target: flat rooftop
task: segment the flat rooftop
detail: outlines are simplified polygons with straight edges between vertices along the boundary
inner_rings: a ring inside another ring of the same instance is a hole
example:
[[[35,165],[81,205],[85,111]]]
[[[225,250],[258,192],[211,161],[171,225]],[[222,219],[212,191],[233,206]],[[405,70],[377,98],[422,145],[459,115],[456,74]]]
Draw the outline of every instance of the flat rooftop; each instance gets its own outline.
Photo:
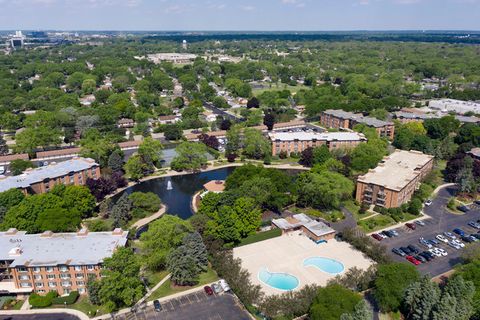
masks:
[[[441,110],[446,112],[453,111],[461,114],[469,112],[473,112],[480,115],[480,104],[472,101],[465,101],[453,99],[440,99],[438,100],[431,100],[429,103],[429,107],[435,109]]]
[[[280,140],[281,141],[293,141],[297,140],[302,141],[310,141],[314,140],[323,141],[365,141],[367,140],[363,134],[355,132],[322,132],[322,133],[311,131],[300,131],[296,132],[279,132],[269,133],[269,136],[272,141]]]
[[[417,171],[434,158],[433,156],[424,154],[418,151],[413,151],[397,150],[390,155],[385,157],[375,169],[371,169],[368,173],[358,178],[358,181],[363,183],[379,185],[392,190],[401,190],[417,176],[419,171]]]
[[[42,181],[46,179],[53,179],[67,175],[71,172],[77,172],[92,168],[99,165],[91,158],[75,158],[69,160],[57,163],[52,163],[46,166],[32,169],[28,169],[20,175],[16,176],[10,176],[0,179],[0,192],[2,192],[14,188],[27,188],[31,185]]]
[[[334,116],[338,118],[353,120],[359,123],[363,123],[369,126],[380,128],[379,127],[389,126],[393,125],[393,123],[380,120],[372,117],[364,116],[360,114],[357,114],[338,109],[339,110],[333,109],[330,109],[323,111],[323,113],[328,114]]]
[[[13,260],[11,267],[22,266],[29,266],[27,267],[40,266],[73,265],[94,265],[103,262],[103,259],[111,256],[117,247],[121,247],[126,246],[128,231],[117,229],[112,232],[86,232],[83,230],[78,233],[56,233],[46,232],[42,234],[28,234],[24,231],[18,231],[12,229],[6,232],[0,232],[0,260]]]

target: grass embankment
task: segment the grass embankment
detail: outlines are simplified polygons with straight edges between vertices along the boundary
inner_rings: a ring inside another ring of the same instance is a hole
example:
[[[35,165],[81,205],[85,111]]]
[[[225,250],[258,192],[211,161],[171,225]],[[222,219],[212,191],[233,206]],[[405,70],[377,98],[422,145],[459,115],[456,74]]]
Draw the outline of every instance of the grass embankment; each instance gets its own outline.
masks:
[[[215,281],[219,279],[217,275],[214,270],[209,267],[205,273],[200,274],[198,284],[193,286],[174,286],[170,280],[165,281],[158,289],[154,291],[148,299],[150,301],[164,297],[181,292],[194,288],[200,287],[204,285]]]
[[[373,215],[374,213],[370,211],[365,211],[365,213],[360,213],[360,206],[356,204],[355,203],[353,200],[348,200],[343,203],[343,205],[347,210],[351,212],[355,219],[356,220],[358,221],[362,219],[368,218],[368,217]]]
[[[360,229],[367,233],[386,228],[394,225],[398,223],[407,222],[411,220],[420,217],[418,216],[407,213],[403,213],[403,218],[397,221],[388,215],[384,215],[380,214],[357,222]]]
[[[257,242],[262,241],[280,236],[281,236],[282,232],[281,229],[276,228],[271,230],[257,233],[249,236],[241,240],[241,241],[237,247],[242,246],[250,244]]]
[[[67,305],[67,309],[68,308],[80,311],[87,315],[87,316],[92,317],[102,315],[108,313],[106,309],[102,306],[99,306],[91,304],[86,296],[80,296],[77,301],[73,304],[71,305]],[[55,306],[55,305],[51,307],[54,308],[63,308],[66,306]]]
[[[323,211],[317,209],[311,208],[304,208],[292,207],[288,209],[296,213],[304,213],[310,216],[315,217],[321,218],[327,221],[331,222],[335,222],[341,220],[345,218],[344,214],[339,210]]]

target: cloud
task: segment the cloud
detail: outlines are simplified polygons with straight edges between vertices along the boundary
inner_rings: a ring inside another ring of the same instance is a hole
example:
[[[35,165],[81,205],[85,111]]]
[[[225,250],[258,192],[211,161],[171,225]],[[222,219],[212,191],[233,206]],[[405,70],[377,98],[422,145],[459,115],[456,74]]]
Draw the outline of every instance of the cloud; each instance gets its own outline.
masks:
[[[257,8],[256,7],[249,5],[244,5],[246,6],[241,6],[240,8],[245,11],[253,11]]]
[[[304,2],[300,0],[281,0],[281,3],[285,5],[295,6],[296,7],[300,8],[305,7],[305,2]]]

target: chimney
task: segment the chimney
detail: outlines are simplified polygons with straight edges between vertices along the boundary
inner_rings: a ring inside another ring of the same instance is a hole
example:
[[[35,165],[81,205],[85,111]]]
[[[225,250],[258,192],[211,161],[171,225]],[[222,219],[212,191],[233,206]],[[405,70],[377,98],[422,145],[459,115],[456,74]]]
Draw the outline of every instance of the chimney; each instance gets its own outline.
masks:
[[[47,238],[52,237],[53,233],[52,231],[48,230],[46,231],[44,231],[41,235],[40,237],[45,238]]]
[[[122,235],[123,233],[123,232],[122,228],[115,228],[112,233],[112,235]]]
[[[9,252],[9,256],[19,256],[21,255],[23,251],[22,251],[21,247],[16,247],[12,248]]]
[[[82,228],[77,232],[77,236],[87,236],[88,234],[88,229],[86,228]]]
[[[11,228],[4,234],[7,235],[13,235],[17,234],[18,230],[15,228]]]

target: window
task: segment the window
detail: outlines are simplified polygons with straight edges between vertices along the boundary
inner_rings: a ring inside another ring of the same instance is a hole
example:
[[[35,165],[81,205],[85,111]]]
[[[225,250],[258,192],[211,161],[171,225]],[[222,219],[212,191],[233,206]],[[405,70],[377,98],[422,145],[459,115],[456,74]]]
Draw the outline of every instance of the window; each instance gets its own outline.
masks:
[[[60,274],[60,278],[63,279],[70,279],[70,275],[68,274]]]
[[[83,279],[84,277],[85,276],[81,273],[76,273],[75,276],[77,279]]]
[[[67,272],[68,271],[68,267],[66,266],[60,266],[59,269],[61,272]]]
[[[20,277],[19,275],[19,280],[30,280],[30,276],[26,275],[21,275]]]
[[[51,287],[56,287],[56,285],[57,287],[56,282],[48,282],[48,286]]]
[[[86,289],[84,288],[78,288],[78,292],[79,294],[83,294],[86,293]]]
[[[27,268],[23,267],[17,267],[17,271],[20,272],[27,272]]]
[[[53,272],[54,268],[52,267],[46,267],[46,271],[49,272]]]
[[[47,279],[55,279],[56,278],[55,274],[49,274],[51,275],[47,275]]]
[[[69,289],[64,289],[63,291],[65,295],[68,294],[72,293],[71,292],[71,290]]]
[[[85,282],[83,281],[78,281],[76,282],[77,286],[84,286],[85,284]]]
[[[42,276],[40,275],[34,275],[34,279],[37,280],[41,280],[42,278]]]
[[[69,281],[65,281],[61,282],[62,287],[69,287],[73,284]]]
[[[21,284],[20,282],[20,287],[24,288],[28,288],[32,287],[32,284],[28,282],[22,282]]]
[[[45,293],[45,290],[36,290],[38,294],[39,293]]]
[[[36,282],[35,285],[37,288],[42,288],[43,287],[43,283],[41,282]]]
[[[76,271],[82,271],[82,267],[80,266],[75,266],[74,269]]]
[[[88,265],[87,268],[87,270],[92,271],[94,270],[94,265]]]
[[[36,274],[37,273],[41,271],[41,268],[39,267],[34,267],[33,270]]]

